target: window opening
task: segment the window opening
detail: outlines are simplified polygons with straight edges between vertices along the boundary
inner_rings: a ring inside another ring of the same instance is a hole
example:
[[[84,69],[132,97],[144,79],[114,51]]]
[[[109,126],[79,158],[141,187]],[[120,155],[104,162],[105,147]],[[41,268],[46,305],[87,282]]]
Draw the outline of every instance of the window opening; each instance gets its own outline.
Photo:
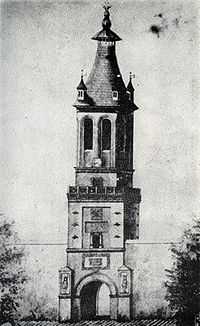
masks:
[[[118,100],[118,91],[113,91],[112,94],[113,100]]]
[[[95,233],[91,233],[91,241],[90,246],[93,248],[102,248],[103,246],[103,240],[102,233],[100,232],[93,232]]]
[[[91,150],[93,147],[93,121],[91,119],[87,118],[84,121],[84,150]]]
[[[111,148],[111,123],[109,119],[103,119],[102,122],[102,150],[110,150]]]
[[[83,100],[84,98],[84,91],[82,90],[78,90],[78,99]]]

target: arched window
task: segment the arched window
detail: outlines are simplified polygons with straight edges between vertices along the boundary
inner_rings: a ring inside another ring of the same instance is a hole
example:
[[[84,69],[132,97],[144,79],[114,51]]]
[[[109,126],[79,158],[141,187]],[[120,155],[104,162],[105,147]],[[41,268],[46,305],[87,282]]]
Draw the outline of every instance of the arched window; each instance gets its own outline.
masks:
[[[109,119],[103,119],[102,122],[101,134],[102,136],[102,150],[110,150],[111,148],[111,123]]]
[[[84,90],[78,90],[78,99],[83,100],[84,100]]]
[[[90,151],[93,147],[93,121],[91,119],[87,118],[84,121],[84,150],[88,150],[89,149]]]

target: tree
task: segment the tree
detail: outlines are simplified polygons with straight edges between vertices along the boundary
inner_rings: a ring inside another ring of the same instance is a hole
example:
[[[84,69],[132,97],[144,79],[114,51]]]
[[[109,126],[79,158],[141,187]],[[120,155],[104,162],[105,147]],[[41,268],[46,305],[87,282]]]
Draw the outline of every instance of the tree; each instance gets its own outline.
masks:
[[[192,228],[187,229],[184,233],[182,238],[180,244],[176,245],[172,245],[171,250],[173,261],[172,270],[166,270],[168,278],[168,280],[166,283],[167,293],[166,298],[169,302],[169,306],[176,312],[176,316],[181,326],[185,325],[186,326],[194,325],[195,314],[196,315],[199,313],[200,309],[200,220],[197,220]]]
[[[14,230],[14,222],[9,221],[0,213],[0,321],[12,321],[16,318],[20,300],[22,296],[22,292],[27,278],[24,271],[22,264],[23,259],[24,255],[24,248],[15,244],[19,241],[18,240],[17,234]]]
[[[52,302],[47,289],[43,287],[43,293],[39,295],[37,291],[34,287],[34,283],[32,283],[26,290],[23,298],[22,307],[22,320],[27,320],[41,321],[43,320],[56,321],[57,319],[58,314],[53,302]]]

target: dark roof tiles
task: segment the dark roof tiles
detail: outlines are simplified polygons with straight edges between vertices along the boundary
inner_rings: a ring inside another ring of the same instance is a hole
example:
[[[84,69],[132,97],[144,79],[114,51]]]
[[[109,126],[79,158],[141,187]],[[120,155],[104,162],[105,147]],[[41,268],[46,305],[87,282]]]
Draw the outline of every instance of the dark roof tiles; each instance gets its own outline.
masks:
[[[120,72],[115,52],[115,45],[110,45],[102,44],[100,41],[98,44],[96,56],[94,64],[91,72],[86,82],[87,94],[88,100],[87,101],[88,105],[96,106],[117,107],[123,106],[123,109],[131,109],[132,103],[128,100],[127,91]],[[113,99],[113,91],[118,91],[118,100]],[[80,105],[76,101],[75,105]]]
[[[124,322],[119,322],[112,320],[104,320],[82,321],[84,320],[77,322],[67,322],[60,324],[62,323],[47,321],[22,321],[18,322],[18,326],[69,326],[86,326],[90,325],[103,326],[176,326],[176,321],[173,319],[137,319],[139,320],[135,320]]]

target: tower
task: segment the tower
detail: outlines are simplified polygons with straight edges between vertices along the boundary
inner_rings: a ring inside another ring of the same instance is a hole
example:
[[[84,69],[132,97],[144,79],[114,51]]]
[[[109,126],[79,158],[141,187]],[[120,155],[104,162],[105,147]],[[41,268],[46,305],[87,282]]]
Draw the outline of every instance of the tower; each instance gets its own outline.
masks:
[[[77,98],[74,105],[77,118],[77,158],[75,170],[75,186],[70,186],[68,193],[68,243],[66,251],[67,259],[67,265],[59,271],[60,288],[59,301],[59,314],[60,320],[75,319],[91,319],[104,315],[112,319],[116,319],[120,316],[132,318],[132,295],[134,285],[131,268],[126,265],[125,252],[125,243],[127,239],[137,239],[139,235],[139,205],[141,200],[140,189],[133,187],[133,143],[134,111],[138,109],[134,102],[134,91],[131,74],[127,88],[124,83],[118,65],[115,51],[116,43],[121,40],[119,36],[111,30],[111,24],[109,11],[110,7],[107,3],[104,7],[104,17],[102,23],[102,30],[91,39],[97,41],[97,50],[94,65],[86,83],[84,82],[83,73],[77,89]]]

